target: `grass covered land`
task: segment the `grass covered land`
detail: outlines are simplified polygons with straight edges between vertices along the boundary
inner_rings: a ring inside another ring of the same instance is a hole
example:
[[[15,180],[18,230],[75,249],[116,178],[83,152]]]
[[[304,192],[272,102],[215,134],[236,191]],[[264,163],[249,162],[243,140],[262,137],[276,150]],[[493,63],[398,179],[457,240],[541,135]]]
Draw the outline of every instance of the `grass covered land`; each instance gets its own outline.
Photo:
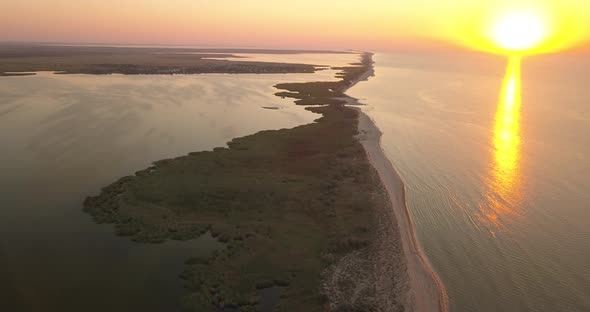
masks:
[[[85,209],[97,222],[116,224],[117,233],[140,242],[162,242],[168,239],[189,240],[209,231],[228,247],[208,257],[188,259],[186,270],[182,275],[190,294],[184,300],[188,308],[195,311],[217,311],[228,307],[242,311],[258,311],[262,309],[260,289],[282,287],[277,311],[403,311],[405,302],[405,269],[400,241],[383,187],[357,137],[358,111],[341,105],[306,108],[322,116],[314,123],[289,129],[262,132],[232,140],[227,147],[156,162],[153,167],[121,179],[103,189],[102,194],[85,200]],[[313,95],[316,100],[329,99],[326,87],[337,91],[342,95],[345,89],[372,69],[371,54],[363,54],[363,63],[343,69],[342,80],[336,83],[313,83],[300,87],[289,83],[290,90]]]
[[[316,69],[314,65],[261,62],[255,62],[230,60],[211,60],[206,58],[235,57],[232,53],[303,53],[311,51],[280,51],[241,49],[192,49],[170,48],[140,48],[118,47],[29,45],[4,44],[0,46],[0,76],[21,76],[25,73],[41,71],[53,71],[65,74],[183,74],[218,73],[313,73]]]

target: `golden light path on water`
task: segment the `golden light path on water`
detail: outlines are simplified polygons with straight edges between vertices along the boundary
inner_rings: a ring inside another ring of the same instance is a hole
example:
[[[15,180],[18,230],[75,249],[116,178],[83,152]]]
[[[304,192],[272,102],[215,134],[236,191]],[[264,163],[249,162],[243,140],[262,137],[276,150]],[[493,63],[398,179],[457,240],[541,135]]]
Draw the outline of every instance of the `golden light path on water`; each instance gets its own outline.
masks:
[[[493,236],[497,230],[502,230],[507,220],[521,214],[517,209],[522,197],[520,169],[520,154],[521,136],[520,131],[521,99],[521,78],[520,74],[521,62],[521,56],[511,56],[502,87],[499,104],[496,112],[493,139],[493,164],[486,184],[488,189],[484,202],[480,206],[480,215],[478,219],[487,226]]]

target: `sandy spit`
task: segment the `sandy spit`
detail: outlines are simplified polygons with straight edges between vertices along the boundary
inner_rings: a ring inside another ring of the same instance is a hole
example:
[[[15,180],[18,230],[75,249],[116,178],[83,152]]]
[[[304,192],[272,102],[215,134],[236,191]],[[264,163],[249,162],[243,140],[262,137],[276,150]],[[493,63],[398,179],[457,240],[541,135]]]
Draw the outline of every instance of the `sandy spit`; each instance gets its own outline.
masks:
[[[416,237],[413,223],[406,204],[405,191],[405,186],[400,176],[381,148],[381,138],[382,134],[370,117],[359,109],[359,115],[359,139],[365,149],[371,163],[377,171],[388,194],[391,202],[391,207],[397,220],[407,264],[407,268],[410,279],[410,288],[408,300],[409,310],[419,312],[430,312],[434,311],[443,312],[448,312],[448,298],[443,284],[424,253]]]

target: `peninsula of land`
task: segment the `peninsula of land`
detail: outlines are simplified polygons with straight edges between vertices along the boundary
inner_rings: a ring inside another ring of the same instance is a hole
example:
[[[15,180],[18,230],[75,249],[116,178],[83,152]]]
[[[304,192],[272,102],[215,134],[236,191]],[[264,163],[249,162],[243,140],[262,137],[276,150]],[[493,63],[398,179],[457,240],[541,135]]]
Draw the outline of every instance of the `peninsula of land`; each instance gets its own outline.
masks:
[[[225,248],[204,258],[187,259],[185,272],[181,274],[189,293],[184,300],[186,308],[197,311],[264,311],[268,308],[261,290],[274,289],[281,295],[278,305],[267,311],[430,311],[445,310],[444,292],[434,273],[425,262],[417,263],[412,253],[419,249],[407,247],[416,244],[410,219],[404,219],[399,225],[397,220],[408,215],[397,205],[400,194],[396,194],[392,207],[391,194],[400,190],[382,182],[383,176],[394,172],[376,171],[393,169],[375,164],[374,136],[367,119],[360,110],[343,105],[357,102],[344,94],[349,87],[373,74],[372,53],[362,53],[360,62],[341,68],[340,81],[280,84],[277,96],[295,98],[299,105],[326,105],[305,107],[321,116],[314,123],[290,129],[264,131],[230,141],[228,146],[155,162],[153,166],[119,180],[104,188],[100,194],[86,199],[83,207],[97,222],[115,224],[116,232],[138,242],[160,243],[170,239],[187,240],[209,233],[225,244]],[[417,272],[426,272],[430,279],[417,276]],[[368,135],[373,143],[366,145]]]

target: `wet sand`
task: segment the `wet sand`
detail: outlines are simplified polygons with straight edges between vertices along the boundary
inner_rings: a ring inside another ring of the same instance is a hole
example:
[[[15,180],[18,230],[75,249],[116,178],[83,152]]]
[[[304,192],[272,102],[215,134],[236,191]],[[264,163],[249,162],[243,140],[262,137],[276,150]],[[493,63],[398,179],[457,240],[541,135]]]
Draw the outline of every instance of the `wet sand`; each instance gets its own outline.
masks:
[[[407,269],[410,280],[410,290],[408,294],[408,302],[412,311],[420,312],[431,311],[448,311],[448,298],[443,284],[424,253],[416,237],[412,220],[406,205],[405,192],[405,187],[401,178],[382,149],[380,143],[382,134],[370,117],[359,109],[359,120],[358,129],[360,134],[359,139],[366,151],[369,160],[378,173],[391,201],[391,207],[397,220],[406,261]]]

